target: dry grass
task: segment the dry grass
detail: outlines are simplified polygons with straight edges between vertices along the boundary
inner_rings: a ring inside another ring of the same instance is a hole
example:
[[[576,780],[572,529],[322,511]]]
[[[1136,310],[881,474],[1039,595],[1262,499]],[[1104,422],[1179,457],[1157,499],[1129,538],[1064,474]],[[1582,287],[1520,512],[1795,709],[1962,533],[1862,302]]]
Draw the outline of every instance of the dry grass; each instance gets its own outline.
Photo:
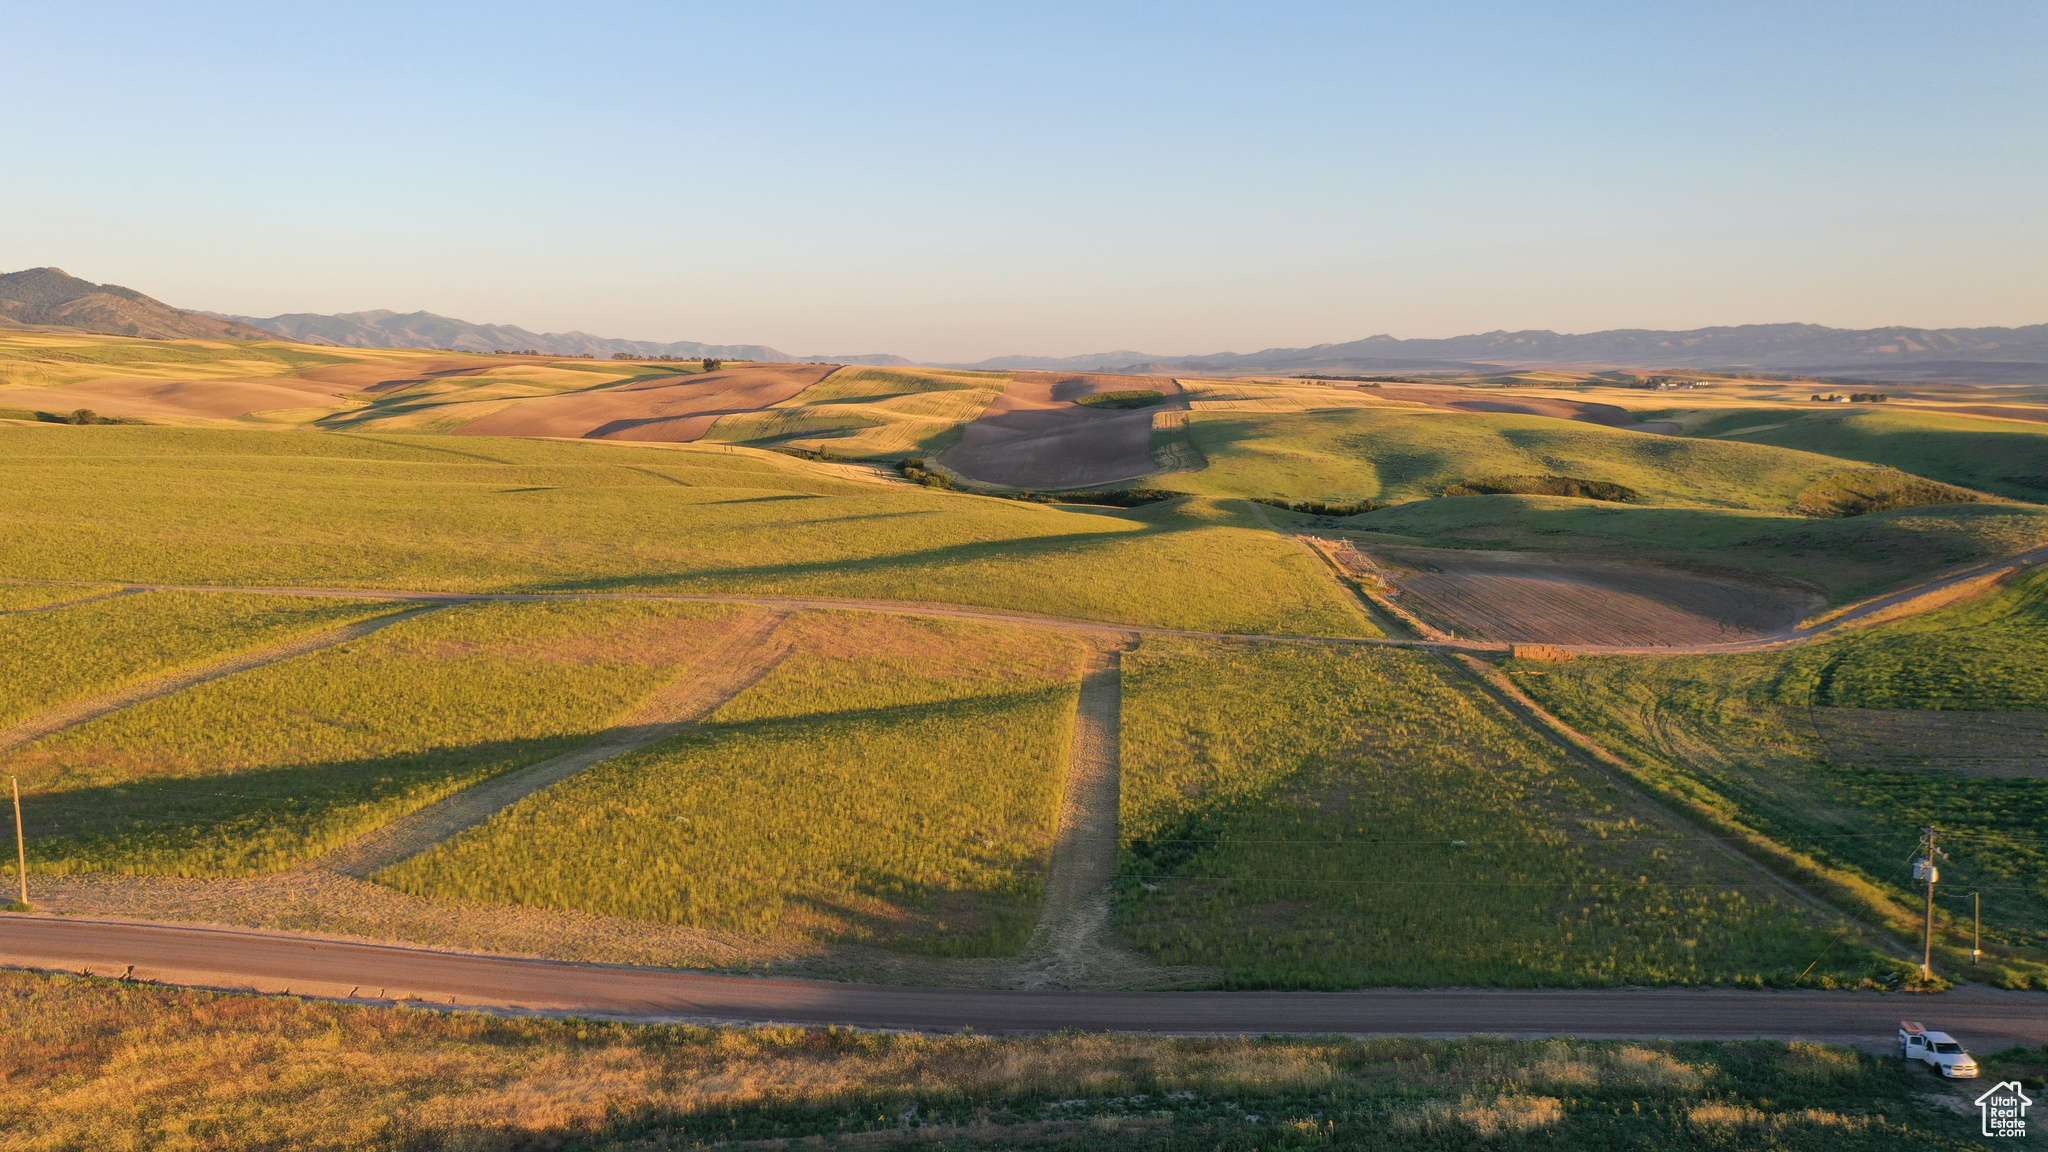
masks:
[[[1378,1040],[1163,1039],[1077,1034],[1037,1037],[883,1035],[782,1028],[731,1030],[448,1014],[176,991],[64,977],[0,974],[0,1135],[8,1152],[437,1149],[489,1152],[687,1148],[782,1139],[895,1146],[1195,1149],[1316,1146],[1464,1150],[1475,1144],[1607,1149],[1770,1147],[1835,1152],[1946,1145],[1957,1117],[1927,1103],[1897,1062],[1811,1045]]]

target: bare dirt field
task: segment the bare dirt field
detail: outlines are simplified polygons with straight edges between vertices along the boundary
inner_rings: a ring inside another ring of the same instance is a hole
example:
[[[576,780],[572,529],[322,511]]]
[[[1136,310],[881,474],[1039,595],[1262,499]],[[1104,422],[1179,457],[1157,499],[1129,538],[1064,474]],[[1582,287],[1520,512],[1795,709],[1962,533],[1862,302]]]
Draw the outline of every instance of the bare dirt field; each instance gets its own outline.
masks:
[[[2033,711],[1935,711],[1823,707],[1802,710],[1833,762],[1852,767],[1943,770],[1977,777],[2019,779],[2048,779],[2048,713]]]
[[[519,400],[460,427],[459,435],[533,436],[659,442],[687,442],[699,439],[720,416],[765,408],[792,397],[823,379],[835,366],[810,364],[744,365],[715,372],[665,376],[614,387]]]
[[[1363,575],[1377,578],[1399,606],[1446,633],[1465,639],[1531,643],[1592,644],[1656,647],[1734,641],[1788,628],[1824,604],[1821,595],[1790,587],[1688,572],[1654,565],[1515,552],[1364,545],[1357,549],[1376,570]]]
[[[1154,417],[1159,411],[1183,409],[1187,403],[1179,383],[1170,378],[1095,374],[1019,373],[979,417],[966,426],[959,441],[939,458],[943,465],[975,481],[1012,487],[1040,489],[1073,488],[1127,481],[1156,471],[1151,448]],[[1160,404],[1130,409],[1092,408],[1074,403],[1082,396],[1125,390],[1154,390],[1166,396]]]
[[[462,354],[443,356],[409,356],[306,368],[296,373],[297,379],[334,386],[335,391],[375,393],[390,391],[438,378],[479,374],[507,364],[529,362],[525,357],[483,356]]]

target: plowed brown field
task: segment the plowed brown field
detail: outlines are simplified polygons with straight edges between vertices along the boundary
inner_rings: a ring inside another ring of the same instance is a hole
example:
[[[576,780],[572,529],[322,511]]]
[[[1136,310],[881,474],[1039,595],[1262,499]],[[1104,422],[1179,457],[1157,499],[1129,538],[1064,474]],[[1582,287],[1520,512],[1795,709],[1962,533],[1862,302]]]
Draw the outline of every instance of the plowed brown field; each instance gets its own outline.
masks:
[[[823,379],[835,366],[810,364],[746,365],[714,372],[659,377],[616,387],[524,399],[467,423],[457,432],[468,435],[567,437],[654,442],[682,442],[698,440],[719,416],[765,408],[791,397]]]
[[[1366,545],[1360,548],[1391,586],[1400,606],[1446,632],[1464,639],[1533,643],[1671,646],[1739,640],[1790,627],[1823,604],[1822,596],[1804,590],[1651,565],[1527,553]]]
[[[962,431],[961,440],[940,457],[941,464],[973,480],[1012,487],[1040,489],[1074,488],[1133,480],[1157,470],[1151,452],[1153,417],[1158,411],[1185,408],[1186,399],[1178,383],[1170,378],[1095,374],[1021,373],[1009,381],[1003,394]],[[1161,404],[1132,409],[1091,408],[1074,403],[1078,398],[1102,392],[1142,389],[1158,391],[1167,397]]]

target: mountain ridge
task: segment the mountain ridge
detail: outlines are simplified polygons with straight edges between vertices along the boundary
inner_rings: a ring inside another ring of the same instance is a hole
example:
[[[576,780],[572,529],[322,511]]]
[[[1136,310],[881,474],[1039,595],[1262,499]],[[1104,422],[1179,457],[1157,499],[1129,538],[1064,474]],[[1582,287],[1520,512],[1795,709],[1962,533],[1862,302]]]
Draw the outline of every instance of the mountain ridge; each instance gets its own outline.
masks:
[[[269,334],[235,320],[176,308],[133,289],[113,284],[97,284],[74,276],[53,265],[0,274],[0,327],[57,327],[142,338],[269,339]]]
[[[1713,326],[1681,330],[1621,328],[1582,333],[1506,329],[1441,338],[1401,338],[1382,333],[1351,341],[1196,355],[1162,355],[1124,349],[1071,356],[1004,355],[977,360],[926,363],[979,370],[1217,374],[1487,373],[1518,366],[1555,365],[1675,370],[1721,369],[1902,379],[1948,378],[1989,382],[2048,381],[2048,325],[1941,328],[1896,325],[1854,330],[1796,322]],[[120,285],[92,283],[49,266],[0,275],[0,327],[52,326],[151,338],[278,339],[360,348],[429,347],[475,352],[534,350],[548,355],[640,358],[798,360],[886,366],[921,362],[890,353],[794,356],[767,345],[621,339],[584,332],[535,332],[517,325],[479,324],[420,310],[375,309],[333,314],[300,312],[263,317],[182,310]]]
[[[1380,334],[1353,341],[1190,356],[1162,356],[1122,351],[1067,357],[1002,356],[961,366],[1078,371],[1295,372],[1318,371],[1476,371],[1508,365],[1561,364],[1656,368],[1750,368],[1786,372],[1899,370],[1932,363],[2002,365],[2048,372],[2048,325],[1935,329],[1906,326],[1846,329],[1803,323],[1710,326],[1688,330],[1612,329],[1576,334],[1542,330],[1501,330],[1443,338],[1401,338]]]

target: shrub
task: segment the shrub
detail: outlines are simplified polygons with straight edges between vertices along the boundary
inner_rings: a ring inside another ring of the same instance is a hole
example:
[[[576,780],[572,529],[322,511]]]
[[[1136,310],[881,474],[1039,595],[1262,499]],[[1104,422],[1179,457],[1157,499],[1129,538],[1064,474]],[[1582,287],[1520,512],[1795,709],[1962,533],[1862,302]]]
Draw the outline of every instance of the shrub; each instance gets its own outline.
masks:
[[[1442,493],[1446,496],[1492,495],[1500,494],[1542,495],[1627,503],[1640,502],[1641,496],[1636,490],[1620,484],[1561,475],[1496,475],[1477,478],[1450,485]]]
[[[1133,389],[1101,392],[1077,398],[1075,403],[1083,406],[1114,409],[1132,409],[1150,406],[1161,402],[1165,395],[1159,391],[1147,389]]]
[[[1367,499],[1359,499],[1344,501],[1306,500],[1289,501],[1277,498],[1255,498],[1256,503],[1304,514],[1340,518],[1358,515],[1385,507],[1382,503]]]

